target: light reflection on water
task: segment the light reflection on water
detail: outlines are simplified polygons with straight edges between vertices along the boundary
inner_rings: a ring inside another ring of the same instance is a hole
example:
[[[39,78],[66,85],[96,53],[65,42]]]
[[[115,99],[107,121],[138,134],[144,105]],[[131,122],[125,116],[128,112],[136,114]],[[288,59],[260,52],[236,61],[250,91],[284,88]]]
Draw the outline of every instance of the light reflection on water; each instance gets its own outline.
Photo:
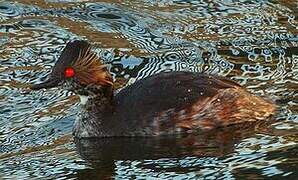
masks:
[[[243,1],[237,2],[221,1],[137,1],[112,2],[64,1],[40,1],[20,0],[15,2],[9,1],[0,1],[0,155],[0,178],[15,178],[19,179],[36,178],[79,178],[88,177],[96,179],[113,177],[124,178],[156,177],[161,178],[242,178],[297,177],[297,132],[298,114],[297,97],[298,69],[297,2],[290,3],[273,1]],[[70,135],[77,108],[77,97],[68,92],[55,89],[30,93],[23,91],[29,84],[44,80],[65,44],[70,39],[86,39],[97,46],[96,51],[109,66],[120,88],[125,84],[162,71],[195,71],[225,75],[237,81],[256,94],[268,97],[276,101],[281,108],[277,117],[278,122],[263,131],[251,132],[246,134],[235,132],[222,132],[194,137],[186,137],[162,140],[111,140],[75,143]]]

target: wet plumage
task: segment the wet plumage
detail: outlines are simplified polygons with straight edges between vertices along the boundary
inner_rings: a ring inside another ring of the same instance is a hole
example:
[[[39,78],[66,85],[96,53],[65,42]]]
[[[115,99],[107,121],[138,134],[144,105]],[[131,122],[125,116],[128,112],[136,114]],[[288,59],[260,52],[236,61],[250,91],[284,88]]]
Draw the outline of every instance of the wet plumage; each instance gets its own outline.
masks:
[[[270,102],[252,94],[235,82],[227,78],[218,76],[192,72],[175,72],[161,73],[142,79],[123,89],[118,93],[114,95],[113,80],[105,65],[101,63],[99,58],[91,50],[91,46],[85,41],[74,41],[67,44],[46,82],[31,87],[34,90],[59,86],[74,92],[80,96],[83,103],[74,127],[74,135],[79,138],[88,137],[129,136],[152,136],[168,134],[187,133],[203,130],[207,130],[224,127],[236,124],[264,120],[274,114],[275,106]],[[73,76],[69,77],[65,75],[66,68],[73,68],[74,72]]]

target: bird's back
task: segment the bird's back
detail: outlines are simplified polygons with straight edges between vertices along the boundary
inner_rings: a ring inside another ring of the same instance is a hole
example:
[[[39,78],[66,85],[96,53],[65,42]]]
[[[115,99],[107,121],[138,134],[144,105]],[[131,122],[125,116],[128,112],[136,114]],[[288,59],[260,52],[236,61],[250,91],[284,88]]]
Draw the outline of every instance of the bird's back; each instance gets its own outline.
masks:
[[[140,135],[154,135],[174,133],[177,131],[186,131],[198,129],[208,129],[246,121],[251,121],[251,119],[257,119],[261,116],[269,116],[274,110],[274,106],[260,98],[249,93],[237,83],[224,77],[191,72],[171,72],[169,73],[161,73],[138,81],[120,91],[114,98],[115,112],[115,116],[125,122],[127,128],[131,132],[140,133]],[[263,106],[265,112],[269,108],[269,113],[261,112],[258,114],[251,114],[256,111],[252,106]],[[247,116],[252,116],[246,120]]]

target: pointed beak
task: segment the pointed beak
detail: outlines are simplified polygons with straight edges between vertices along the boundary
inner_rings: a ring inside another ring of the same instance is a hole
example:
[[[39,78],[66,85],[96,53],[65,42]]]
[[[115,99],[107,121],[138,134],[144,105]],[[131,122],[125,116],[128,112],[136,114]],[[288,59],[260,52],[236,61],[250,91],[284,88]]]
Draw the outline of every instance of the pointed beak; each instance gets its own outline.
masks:
[[[59,86],[60,82],[59,79],[50,79],[52,78],[48,79],[47,81],[37,84],[32,85],[30,88],[32,90],[37,90],[45,88],[46,89],[55,87]]]

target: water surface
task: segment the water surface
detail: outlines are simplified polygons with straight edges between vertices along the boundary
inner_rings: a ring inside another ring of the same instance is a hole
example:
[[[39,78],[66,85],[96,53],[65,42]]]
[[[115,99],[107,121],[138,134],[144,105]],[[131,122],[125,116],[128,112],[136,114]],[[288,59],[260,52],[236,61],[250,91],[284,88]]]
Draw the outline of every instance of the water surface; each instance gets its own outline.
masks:
[[[1,0],[0,5],[0,160],[0,179],[22,179],[59,178],[63,179],[94,178],[132,178],[195,179],[199,178],[214,179],[223,179],[298,178],[298,99],[297,95],[298,83],[298,2],[293,0],[289,1],[202,1],[160,1],[131,1],[45,0],[36,1],[30,0],[7,1]],[[74,39],[85,39],[95,45],[95,50],[104,62],[108,64],[119,88],[137,80],[162,71],[193,71],[224,75],[238,82],[254,94],[267,97],[279,104],[279,111],[275,123],[255,130],[231,129],[192,136],[147,139],[139,138],[110,139],[75,142],[71,135],[71,128],[77,112],[78,102],[77,96],[59,89],[53,89],[46,91],[28,92],[24,90],[32,83],[36,83],[44,80],[67,42]]]

